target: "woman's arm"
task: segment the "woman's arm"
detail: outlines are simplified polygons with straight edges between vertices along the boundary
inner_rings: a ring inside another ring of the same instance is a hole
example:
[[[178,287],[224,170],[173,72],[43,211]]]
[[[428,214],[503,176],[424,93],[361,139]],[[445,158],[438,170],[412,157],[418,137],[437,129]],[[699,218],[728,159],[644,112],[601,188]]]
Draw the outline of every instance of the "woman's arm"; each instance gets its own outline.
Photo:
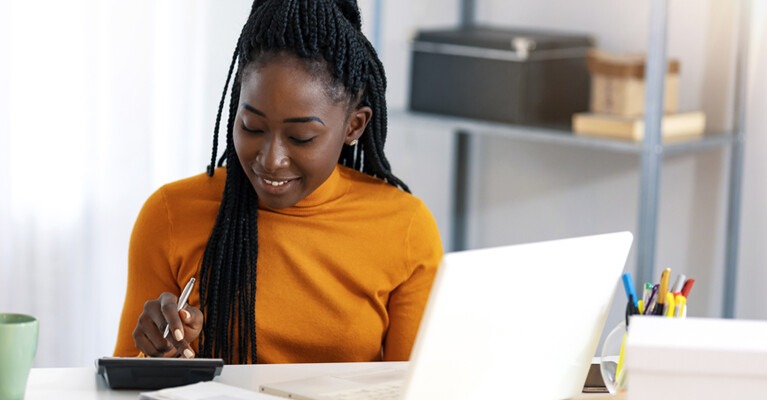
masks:
[[[414,214],[409,228],[407,238],[407,262],[410,269],[409,278],[399,286],[391,293],[388,304],[389,326],[384,343],[384,361],[401,361],[408,360],[436,272],[443,253],[441,241],[438,229],[433,217],[423,202]]]
[[[171,222],[168,217],[168,211],[163,189],[159,188],[145,203],[138,216],[131,235],[128,258],[128,276],[125,300],[120,322],[117,341],[114,356],[139,356],[139,351],[134,342],[133,333],[134,329],[147,301],[157,299],[162,292],[180,293],[175,277],[176,273],[170,263],[173,247]]]

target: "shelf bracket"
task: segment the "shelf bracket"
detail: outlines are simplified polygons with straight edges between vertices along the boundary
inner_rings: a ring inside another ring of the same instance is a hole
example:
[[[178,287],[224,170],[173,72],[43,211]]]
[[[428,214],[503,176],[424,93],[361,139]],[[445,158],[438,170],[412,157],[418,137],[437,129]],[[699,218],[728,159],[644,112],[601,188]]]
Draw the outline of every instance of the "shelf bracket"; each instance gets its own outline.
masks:
[[[648,51],[646,64],[645,127],[641,160],[639,212],[637,250],[637,281],[640,285],[646,282],[653,282],[655,260],[661,164],[663,155],[661,140],[661,122],[663,110],[664,88],[667,62],[666,57],[666,48],[668,17],[668,0],[651,0]]]
[[[741,192],[746,119],[745,115],[748,79],[748,53],[750,38],[751,0],[741,0],[739,4],[739,26],[737,56],[735,104],[734,106],[735,124],[734,130],[735,138],[731,147],[730,160],[727,218],[724,273],[723,302],[722,317],[727,318],[735,318],[736,291],[737,281],[738,248],[740,228]]]

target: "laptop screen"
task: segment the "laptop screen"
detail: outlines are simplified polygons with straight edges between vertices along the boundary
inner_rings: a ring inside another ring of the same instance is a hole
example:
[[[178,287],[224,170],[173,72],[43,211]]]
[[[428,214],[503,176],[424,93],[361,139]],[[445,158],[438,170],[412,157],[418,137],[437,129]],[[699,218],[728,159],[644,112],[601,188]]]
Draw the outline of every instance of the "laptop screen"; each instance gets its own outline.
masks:
[[[411,356],[411,367],[404,389],[404,399],[430,398],[451,399],[481,398],[506,394],[525,399],[552,399],[573,397],[581,391],[632,242],[631,232],[601,235],[445,254],[439,269]]]

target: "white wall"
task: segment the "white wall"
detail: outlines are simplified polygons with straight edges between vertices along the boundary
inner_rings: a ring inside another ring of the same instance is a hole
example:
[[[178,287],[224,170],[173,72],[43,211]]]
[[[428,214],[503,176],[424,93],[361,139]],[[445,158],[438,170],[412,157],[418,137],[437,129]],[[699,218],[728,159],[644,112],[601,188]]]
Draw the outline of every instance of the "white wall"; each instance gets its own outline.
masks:
[[[472,186],[472,215],[470,219],[469,244],[474,248],[626,229],[636,232],[638,223],[639,156],[486,137],[474,139]],[[720,317],[722,298],[726,196],[729,173],[728,149],[715,149],[699,153],[665,157],[662,169],[655,276],[666,266],[698,279],[690,301],[690,315]],[[667,55],[681,61],[680,109],[705,111],[711,131],[730,131],[733,119],[735,45],[737,13],[735,2],[715,0],[677,0],[670,2]],[[762,249],[767,228],[767,217],[762,206],[767,203],[767,188],[764,180],[766,143],[762,133],[767,127],[764,114],[766,81],[761,71],[765,70],[765,0],[754,1],[753,55],[747,118],[747,141],[741,238],[741,253],[736,316],[748,318],[766,318],[767,313],[762,306],[767,298],[761,289],[767,282]],[[494,25],[548,29],[592,33],[600,47],[615,52],[643,52],[647,49],[650,2],[617,2],[610,0],[477,0],[477,21]],[[437,211],[438,221],[450,215],[440,212],[451,204],[436,203],[432,193],[449,198],[451,186],[444,184],[451,157],[442,146],[449,140],[449,132],[428,132],[423,148],[414,141],[425,132],[404,132],[413,146],[397,147],[393,154],[407,154],[403,161],[408,168],[413,161],[441,167],[427,172],[433,185],[413,187],[427,189],[427,204]],[[383,53],[390,79],[390,104],[406,104],[407,75],[400,72],[403,61],[392,60],[391,56],[409,57],[400,41]],[[392,38],[401,29],[403,13],[394,20],[384,19],[385,37]],[[608,325],[622,318],[623,293],[619,289]],[[632,250],[626,270],[634,272],[636,253]],[[447,8],[427,0],[425,7],[438,12]],[[458,15],[445,16],[443,27],[457,23]],[[444,240],[449,235],[440,222]],[[433,26],[432,21],[417,26]]]
[[[752,52],[753,56],[750,66],[750,74],[753,79],[748,99],[743,192],[740,258],[740,272],[738,278],[737,316],[741,318],[767,319],[767,291],[765,287],[767,283],[767,256],[764,248],[767,243],[767,112],[767,75],[763,72],[767,70],[767,0],[756,0],[754,6],[753,19]]]
[[[640,157],[594,150],[556,146],[493,138],[477,138],[473,176],[471,228],[469,234],[470,248],[532,241],[624,229],[636,232]],[[727,149],[716,149],[694,154],[666,156],[662,170],[656,265],[655,271],[668,267],[698,279],[689,304],[692,316],[720,316],[721,312],[726,195],[729,161]],[[677,0],[670,3],[668,55],[681,61],[680,106],[682,110],[704,110],[710,131],[731,130],[737,10],[733,2],[713,0]],[[641,52],[647,49],[649,19],[649,2],[617,2],[610,0],[538,0],[478,0],[477,18],[480,22],[503,26],[539,28],[592,33],[599,46],[614,52]],[[765,68],[765,0],[756,0],[753,16],[757,27],[752,35],[755,42],[750,87],[741,243],[741,255],[737,312],[740,317],[765,317],[763,287],[767,277],[761,266],[765,259],[761,252],[767,219],[761,205],[767,203],[764,181],[765,143],[761,133],[767,126],[763,112],[765,81],[764,74],[758,73]],[[429,151],[417,151],[425,163],[445,164],[445,154]],[[623,295],[619,290],[608,324],[621,319]],[[632,250],[626,270],[633,272],[636,254]],[[391,86],[406,86],[406,81],[395,81]],[[448,188],[434,188],[449,196]],[[434,171],[435,180],[442,178]]]
[[[451,180],[453,145],[453,133],[435,129],[414,129],[405,122],[392,117],[390,123],[386,151],[394,172],[410,186],[411,191],[425,202],[437,221],[444,247],[447,248],[452,230],[450,222],[451,210]],[[382,41],[379,52],[385,66],[388,82],[387,103],[391,110],[404,110],[407,104],[408,88],[410,76],[410,41],[415,35],[417,29],[457,25],[459,18],[459,0],[429,0],[419,1],[397,0],[378,0],[383,2],[381,21],[382,21]]]

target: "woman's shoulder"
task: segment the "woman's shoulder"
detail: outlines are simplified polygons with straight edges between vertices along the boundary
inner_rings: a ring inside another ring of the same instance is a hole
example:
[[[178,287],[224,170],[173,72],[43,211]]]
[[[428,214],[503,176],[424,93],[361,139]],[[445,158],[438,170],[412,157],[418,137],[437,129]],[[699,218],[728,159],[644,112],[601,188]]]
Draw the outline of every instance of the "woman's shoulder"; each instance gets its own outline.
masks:
[[[165,184],[159,188],[147,199],[142,208],[142,214],[163,215],[168,219],[179,214],[196,214],[208,209],[217,210],[221,201],[226,178],[226,171],[224,167],[216,169],[214,176],[210,177],[204,173]]]
[[[226,179],[226,167],[220,167],[215,170],[213,177],[209,176],[205,173],[203,173],[179,180],[165,184],[159,190],[169,200],[200,199],[221,199]]]
[[[139,214],[134,228],[142,232],[149,232],[157,230],[162,226],[168,228],[177,235],[196,235],[201,232],[209,234],[216,217],[222,197],[226,175],[225,168],[217,168],[213,177],[209,177],[205,173],[165,184],[155,191],[145,202]]]
[[[363,197],[371,200],[397,204],[402,205],[409,205],[413,207],[419,207],[423,205],[422,201],[415,196],[399,188],[388,183],[381,179],[345,166],[339,165],[339,171],[342,177],[343,177],[351,182],[349,193]]]

